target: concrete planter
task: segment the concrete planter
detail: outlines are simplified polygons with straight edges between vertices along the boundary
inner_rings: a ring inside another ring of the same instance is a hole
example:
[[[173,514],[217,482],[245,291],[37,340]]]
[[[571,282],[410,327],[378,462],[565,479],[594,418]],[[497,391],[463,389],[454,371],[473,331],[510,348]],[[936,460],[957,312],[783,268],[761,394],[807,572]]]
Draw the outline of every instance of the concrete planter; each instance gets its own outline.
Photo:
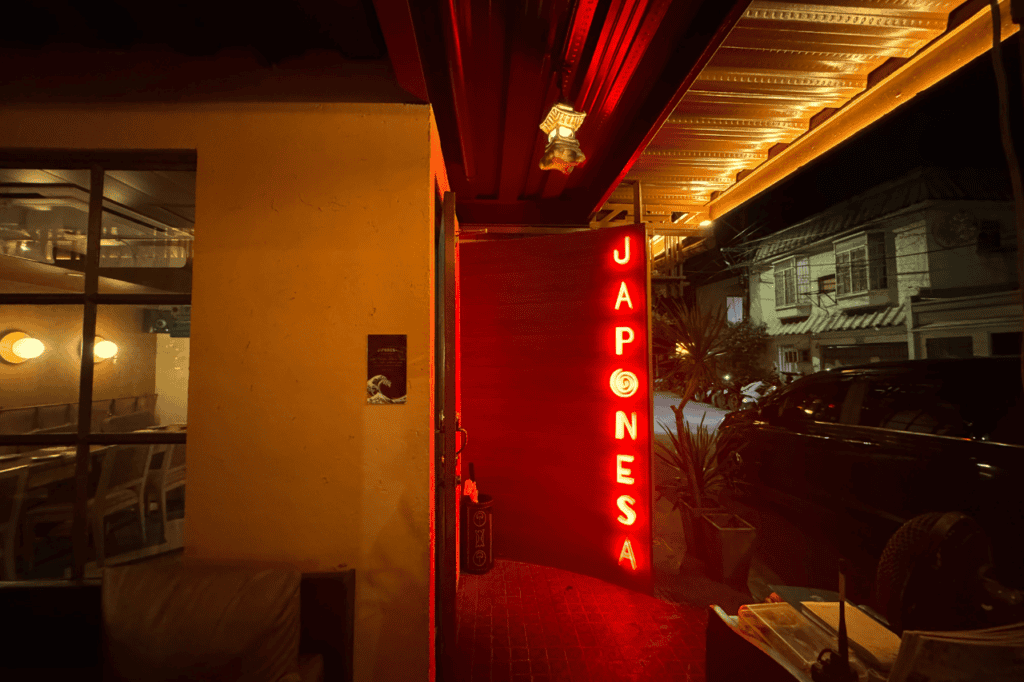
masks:
[[[688,553],[703,560],[707,559],[706,545],[703,540],[703,534],[700,528],[700,520],[706,513],[723,513],[725,509],[718,505],[705,502],[703,507],[695,507],[689,502],[684,500],[681,504],[680,512],[682,517],[683,531]]]
[[[724,583],[746,582],[753,554],[756,535],[756,528],[737,515],[723,511],[702,513],[699,523],[705,552],[706,564],[710,577]]]

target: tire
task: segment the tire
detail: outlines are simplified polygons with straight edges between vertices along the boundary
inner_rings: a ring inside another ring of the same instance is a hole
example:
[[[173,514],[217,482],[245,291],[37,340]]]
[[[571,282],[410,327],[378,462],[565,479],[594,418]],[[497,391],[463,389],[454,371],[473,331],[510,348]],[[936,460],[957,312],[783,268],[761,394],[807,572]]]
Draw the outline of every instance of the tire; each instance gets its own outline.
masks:
[[[987,536],[972,518],[958,512],[933,512],[915,517],[903,524],[889,539],[878,563],[875,584],[875,604],[888,621],[892,631],[901,634],[904,629],[945,630],[975,628],[970,584],[980,568],[992,561]]]

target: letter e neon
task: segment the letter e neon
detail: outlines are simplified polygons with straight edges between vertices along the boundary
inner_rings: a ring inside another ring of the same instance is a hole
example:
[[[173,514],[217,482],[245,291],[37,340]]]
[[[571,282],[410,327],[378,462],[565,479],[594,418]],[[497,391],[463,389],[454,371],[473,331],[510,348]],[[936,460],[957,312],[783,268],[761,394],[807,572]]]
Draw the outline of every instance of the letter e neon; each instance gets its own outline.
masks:
[[[635,459],[633,455],[623,454],[617,454],[617,464],[616,468],[617,474],[617,482],[625,484],[633,484],[634,480],[631,476],[631,469],[626,468],[622,465],[625,463],[632,463]]]

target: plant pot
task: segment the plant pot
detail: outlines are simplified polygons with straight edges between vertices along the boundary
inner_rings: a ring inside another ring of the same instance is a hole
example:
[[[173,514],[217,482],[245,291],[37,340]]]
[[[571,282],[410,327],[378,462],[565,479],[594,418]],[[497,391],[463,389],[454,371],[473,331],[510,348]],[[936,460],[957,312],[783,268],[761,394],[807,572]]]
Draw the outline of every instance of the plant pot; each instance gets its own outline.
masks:
[[[701,516],[700,525],[709,576],[721,582],[730,583],[745,582],[748,574],[753,554],[756,531],[755,527],[737,515],[726,512],[706,512]]]
[[[684,500],[681,504],[681,512],[683,528],[683,532],[687,547],[687,551],[691,553],[696,557],[704,560],[707,556],[706,549],[700,529],[700,520],[705,513],[720,513],[724,511],[720,505],[713,505],[706,502],[703,507],[695,507],[689,502]]]

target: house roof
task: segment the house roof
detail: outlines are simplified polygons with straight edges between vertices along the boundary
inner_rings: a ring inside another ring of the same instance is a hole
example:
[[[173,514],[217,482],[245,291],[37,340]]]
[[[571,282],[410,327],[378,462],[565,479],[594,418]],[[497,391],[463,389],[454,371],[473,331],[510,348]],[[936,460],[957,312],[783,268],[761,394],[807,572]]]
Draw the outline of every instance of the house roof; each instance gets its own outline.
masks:
[[[1013,198],[1000,173],[992,169],[922,167],[899,179],[883,184],[834,206],[768,238],[758,247],[753,262],[763,262],[808,245],[926,202],[943,200],[1008,201]]]
[[[774,319],[768,323],[768,333],[773,336],[791,335],[812,333],[816,334],[825,332],[905,325],[906,315],[905,303],[894,307],[887,307],[880,310],[852,314],[838,311],[827,314],[812,315],[801,321],[790,323]]]

